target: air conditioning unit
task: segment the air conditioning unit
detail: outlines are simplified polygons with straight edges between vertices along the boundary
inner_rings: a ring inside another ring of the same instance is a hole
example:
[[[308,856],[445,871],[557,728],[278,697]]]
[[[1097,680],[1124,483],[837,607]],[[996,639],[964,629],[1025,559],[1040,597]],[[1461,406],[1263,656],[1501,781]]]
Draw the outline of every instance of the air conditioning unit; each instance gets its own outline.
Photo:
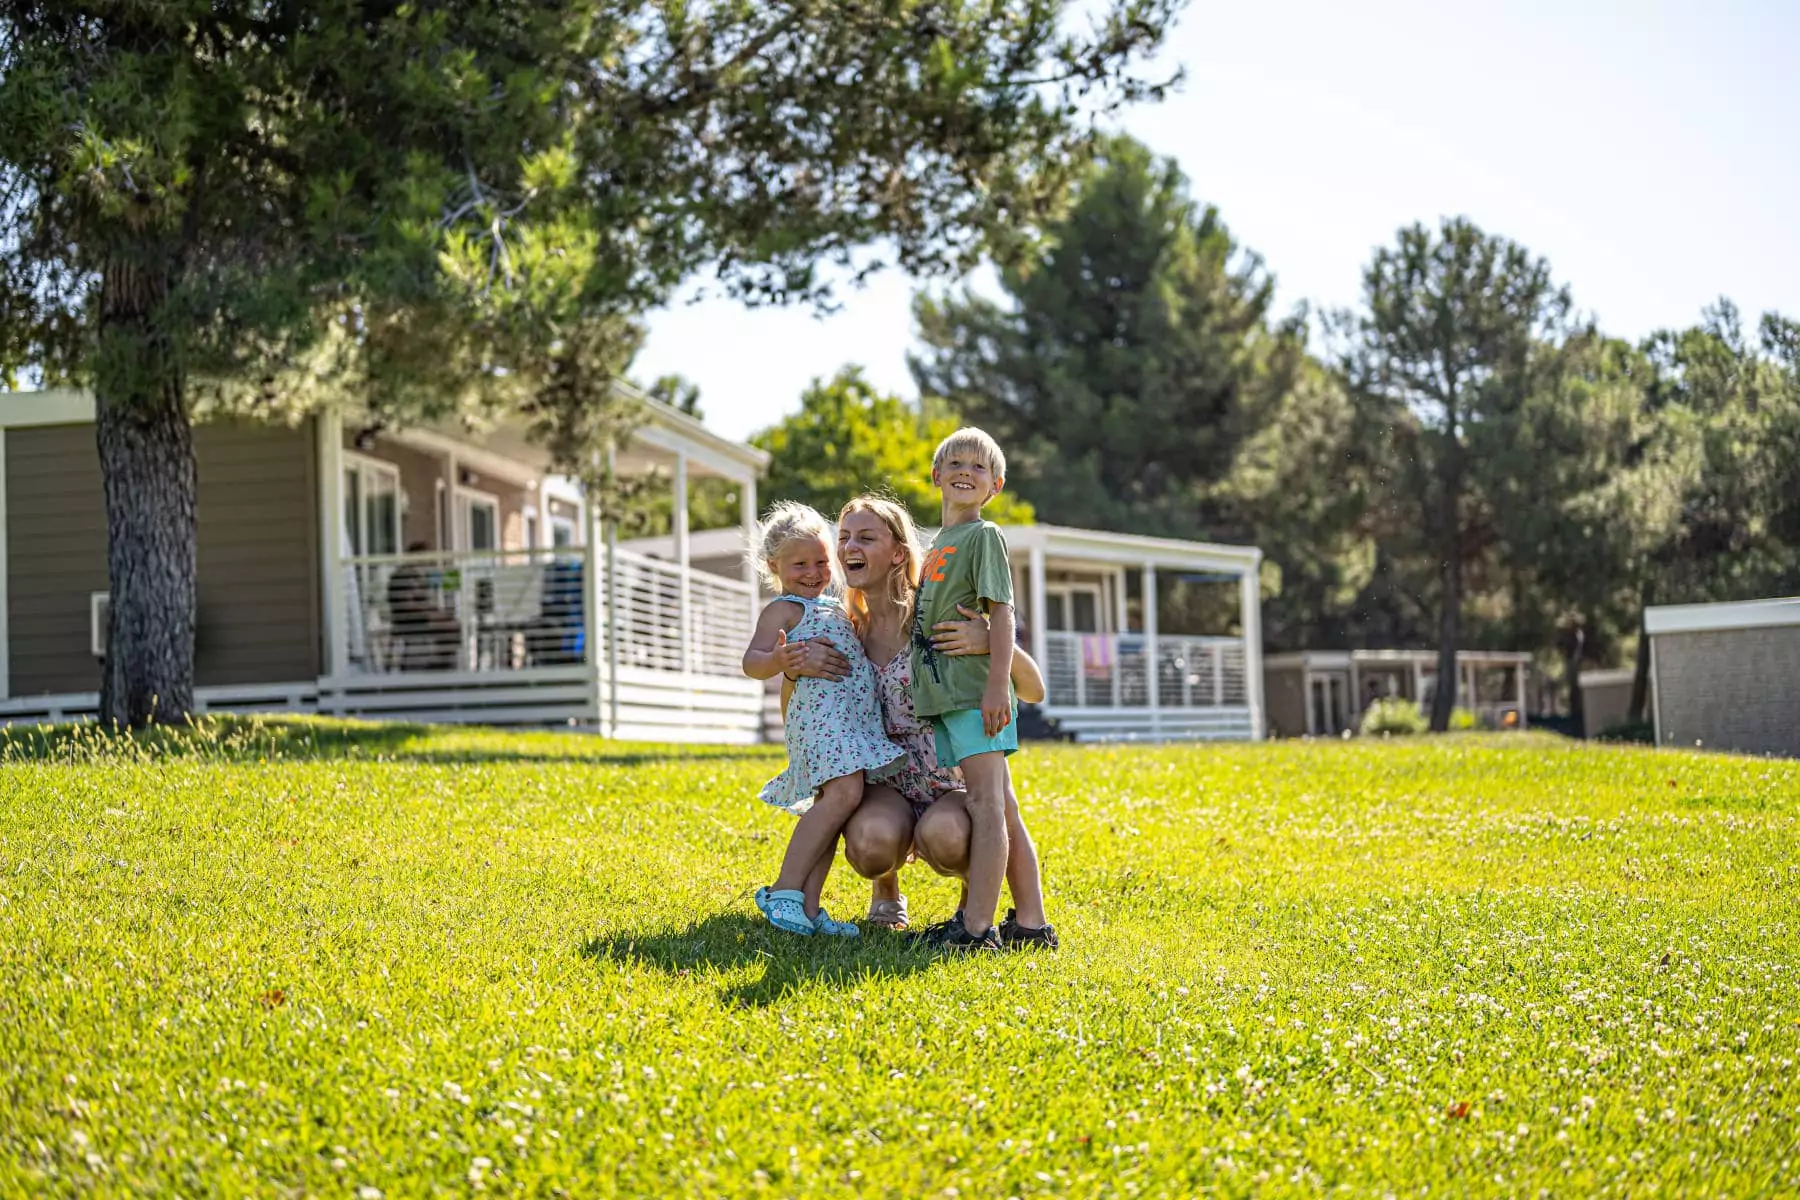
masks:
[[[108,592],[95,592],[90,595],[90,646],[93,656],[101,661],[106,658],[110,617]]]

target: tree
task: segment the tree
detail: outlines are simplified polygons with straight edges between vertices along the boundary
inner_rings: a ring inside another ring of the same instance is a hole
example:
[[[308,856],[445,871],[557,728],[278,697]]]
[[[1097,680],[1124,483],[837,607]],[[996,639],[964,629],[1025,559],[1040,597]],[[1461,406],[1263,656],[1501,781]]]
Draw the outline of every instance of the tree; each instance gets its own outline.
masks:
[[[1340,363],[1351,394],[1367,422],[1386,433],[1394,492],[1410,509],[1423,540],[1418,549],[1436,571],[1438,682],[1430,716],[1433,731],[1447,730],[1454,702],[1467,570],[1491,536],[1490,513],[1474,486],[1470,465],[1478,442],[1488,431],[1512,418],[1533,388],[1535,355],[1541,343],[1560,344],[1572,305],[1567,291],[1553,282],[1548,264],[1505,238],[1488,235],[1465,219],[1445,220],[1436,234],[1417,224],[1400,231],[1395,247],[1379,249],[1364,275],[1364,312],[1339,319],[1345,340]]]
[[[610,384],[636,345],[630,315],[661,301],[678,281],[711,264],[726,291],[753,301],[819,300],[830,292],[821,261],[865,273],[892,261],[915,273],[959,268],[1058,193],[1096,115],[1162,90],[1131,71],[1163,38],[1177,0],[1110,0],[1087,34],[1066,33],[1066,3],[978,7],[938,0],[898,8],[884,1],[590,0],[548,6],[508,0],[420,6],[376,0],[0,0],[0,373],[91,385],[106,495],[113,614],[100,716],[128,724],[183,717],[192,705],[195,517],[191,418],[198,403],[256,413],[312,408],[348,393],[384,422],[515,412],[569,464],[626,424]]]
[[[1642,347],[1655,369],[1646,396],[1660,439],[1678,449],[1683,464],[1676,517],[1635,564],[1639,610],[1654,605],[1745,599],[1800,588],[1800,466],[1800,371],[1794,347],[1800,342],[1794,323],[1774,313],[1764,316],[1757,344],[1746,338],[1736,306],[1723,299],[1705,313],[1701,324],[1685,330],[1658,332]],[[1648,638],[1641,635],[1629,716],[1642,721],[1648,701]]]
[[[936,526],[941,520],[941,493],[931,485],[932,460],[937,445],[963,423],[947,412],[931,413],[896,396],[879,392],[864,380],[860,367],[845,367],[830,381],[815,380],[802,396],[800,410],[751,438],[752,443],[772,454],[764,489],[771,500],[789,499],[808,504],[833,520],[846,501],[869,490],[887,494],[902,502],[921,525]],[[1029,524],[1034,520],[1033,507],[1015,494],[1009,485],[984,511],[984,516],[1001,524]]]
[[[1226,477],[1244,435],[1264,423],[1266,405],[1288,391],[1305,355],[1299,322],[1272,329],[1267,320],[1273,285],[1255,257],[1241,252],[1214,208],[1196,205],[1177,166],[1123,137],[1112,139],[1076,186],[1071,208],[1001,267],[1004,305],[969,292],[939,301],[923,296],[916,307],[924,347],[911,363],[922,393],[943,397],[1006,444],[1016,487],[1048,521],[1188,538],[1249,533],[1225,528],[1231,511],[1212,491]]]
[[[1645,400],[1654,371],[1648,359],[1631,345],[1587,329],[1560,346],[1540,345],[1538,380],[1509,420],[1495,423],[1481,440],[1482,454],[1471,464],[1492,512],[1504,562],[1514,578],[1512,622],[1519,644],[1542,645],[1554,641],[1561,657],[1575,730],[1585,729],[1584,698],[1578,683],[1584,662],[1604,662],[1636,628],[1637,570],[1648,550],[1665,539],[1677,520],[1684,477],[1690,467],[1681,445],[1664,436]]]

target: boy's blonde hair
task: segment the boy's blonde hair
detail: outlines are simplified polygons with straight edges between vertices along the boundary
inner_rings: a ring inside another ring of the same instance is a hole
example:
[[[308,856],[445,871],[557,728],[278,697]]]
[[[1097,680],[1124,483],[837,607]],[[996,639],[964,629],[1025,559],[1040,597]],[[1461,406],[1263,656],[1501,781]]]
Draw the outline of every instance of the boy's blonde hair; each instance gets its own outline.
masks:
[[[780,594],[782,585],[772,566],[773,560],[790,544],[811,537],[822,539],[829,550],[832,544],[832,527],[821,514],[808,505],[784,500],[772,505],[757,527],[754,541],[748,549],[748,555],[760,578],[769,591]],[[830,568],[833,584],[837,579],[837,565],[833,555]]]
[[[940,443],[933,456],[933,471],[941,470],[946,459],[955,454],[963,454],[980,460],[988,467],[996,483],[1003,481],[1006,475],[1005,455],[995,440],[983,430],[975,427],[964,427],[951,434]]]
[[[888,575],[888,601],[897,608],[910,609],[919,581],[922,558],[917,530],[909,511],[904,505],[891,498],[866,493],[849,500],[841,510],[838,519],[840,528],[847,517],[860,512],[867,512],[883,523],[903,551],[902,561],[891,566]],[[846,594],[846,610],[859,635],[867,632],[870,616],[866,593],[850,588]]]

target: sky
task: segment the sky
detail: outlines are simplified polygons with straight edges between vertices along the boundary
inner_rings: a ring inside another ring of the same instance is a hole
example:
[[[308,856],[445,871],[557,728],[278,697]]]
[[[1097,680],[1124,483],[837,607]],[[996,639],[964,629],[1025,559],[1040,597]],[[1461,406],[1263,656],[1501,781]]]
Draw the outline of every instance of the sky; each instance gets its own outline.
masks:
[[[1161,104],[1134,108],[1117,124],[1182,165],[1195,199],[1215,205],[1240,244],[1260,254],[1277,281],[1277,308],[1356,305],[1363,265],[1403,225],[1461,215],[1542,255],[1606,332],[1631,338],[1697,321],[1702,308],[1727,295],[1752,323],[1766,309],[1800,317],[1800,153],[1800,0],[1259,0],[1190,0],[1157,65],[1186,67],[1187,83]],[[892,272],[841,296],[841,310],[822,318],[809,309],[749,310],[725,298],[676,303],[652,314],[633,378],[679,373],[699,383],[708,425],[741,438],[795,410],[807,382],[855,363],[881,388],[915,396],[904,358],[914,339],[910,300],[922,283]]]

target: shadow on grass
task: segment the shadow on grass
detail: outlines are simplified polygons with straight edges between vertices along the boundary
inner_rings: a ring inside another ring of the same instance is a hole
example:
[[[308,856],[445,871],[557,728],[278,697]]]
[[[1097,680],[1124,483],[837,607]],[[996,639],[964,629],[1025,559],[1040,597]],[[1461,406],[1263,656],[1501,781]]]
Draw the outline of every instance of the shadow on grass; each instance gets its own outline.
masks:
[[[618,743],[582,731],[517,731],[475,726],[433,726],[413,723],[373,722],[304,716],[217,715],[127,732],[85,723],[0,727],[0,762],[142,762],[184,757],[224,762],[295,761],[351,761],[441,763],[589,763],[616,766],[699,759],[729,760],[771,757],[769,752],[738,746]]]
[[[857,939],[816,936],[804,939],[775,930],[763,920],[739,913],[720,913],[680,928],[623,934],[589,940],[578,948],[582,957],[598,962],[646,965],[681,979],[703,971],[730,975],[761,965],[762,973],[752,980],[732,983],[719,991],[726,1003],[759,1008],[774,1004],[790,993],[807,986],[846,987],[913,975],[934,965],[935,956],[925,949],[916,949],[896,933],[867,930]]]

